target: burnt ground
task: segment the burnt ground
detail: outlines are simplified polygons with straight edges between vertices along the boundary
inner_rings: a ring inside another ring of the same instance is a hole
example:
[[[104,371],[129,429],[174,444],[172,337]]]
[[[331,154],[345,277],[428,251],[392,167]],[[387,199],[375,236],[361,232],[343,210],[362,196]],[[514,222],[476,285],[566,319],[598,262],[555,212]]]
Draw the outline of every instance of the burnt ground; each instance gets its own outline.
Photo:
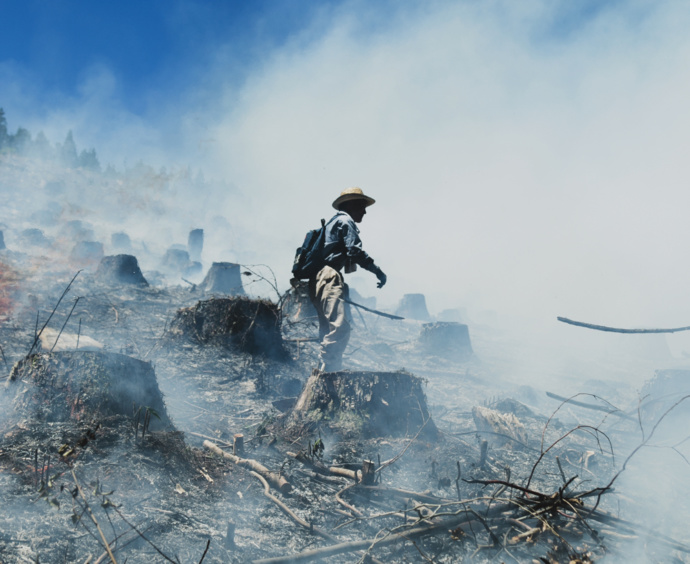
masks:
[[[112,558],[121,562],[243,562],[287,556],[344,542],[368,540],[360,550],[323,557],[328,562],[429,562],[620,561],[633,551],[639,561],[689,561],[683,542],[690,543],[683,518],[688,499],[675,495],[675,514],[639,523],[639,508],[654,497],[654,488],[642,491],[629,484],[622,492],[599,489],[623,481],[615,476],[654,424],[635,417],[635,387],[602,382],[579,401],[606,407],[598,396],[633,412],[622,416],[557,402],[511,373],[511,363],[521,351],[502,333],[483,325],[470,326],[475,354],[469,361],[424,355],[415,344],[421,325],[354,313],[355,331],[344,362],[352,370],[407,370],[423,379],[431,415],[439,433],[434,437],[360,437],[288,427],[282,409],[298,394],[316,364],[315,326],[310,320],[282,323],[288,359],[276,360],[230,347],[209,346],[168,336],[168,328],[177,311],[205,298],[188,287],[106,287],[82,272],[48,325],[96,341],[105,349],[152,363],[174,427],[143,435],[130,415],[94,417],[84,420],[47,423],[14,411],[6,393],[0,401],[0,562],[108,562],[103,537],[111,544]],[[14,309],[0,327],[5,372],[30,351],[36,331],[47,319],[74,273],[67,271],[43,278],[40,264],[14,264],[24,279],[22,294],[14,294]],[[263,493],[263,486],[248,468],[218,457],[202,445],[208,439],[230,453],[234,434],[244,435],[244,456],[286,476],[294,488],[287,494],[271,492],[308,525],[299,525]],[[359,469],[365,459],[382,465],[372,489],[336,474],[320,473],[287,453],[304,453],[317,466]],[[472,410],[481,406],[514,416],[516,434],[478,432]],[[462,516],[471,517],[469,525],[459,527]],[[68,320],[68,314],[76,296],[81,297]],[[325,448],[311,454],[316,441]],[[598,514],[587,514],[596,505]]]

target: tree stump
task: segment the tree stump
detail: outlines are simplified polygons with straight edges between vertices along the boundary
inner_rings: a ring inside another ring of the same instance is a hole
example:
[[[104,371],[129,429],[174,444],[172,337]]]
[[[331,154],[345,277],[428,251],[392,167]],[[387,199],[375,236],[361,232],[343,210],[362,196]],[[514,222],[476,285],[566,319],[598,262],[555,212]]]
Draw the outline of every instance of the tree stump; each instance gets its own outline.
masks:
[[[684,369],[662,369],[656,370],[653,378],[645,382],[640,393],[641,402],[639,412],[643,422],[652,427],[663,415],[664,419],[663,431],[667,434],[677,435],[678,439],[682,439],[690,421],[690,398],[682,399],[690,394],[690,370]]]
[[[12,397],[12,408],[17,416],[49,422],[59,422],[73,420],[94,420],[113,415],[133,416],[133,408],[154,411],[158,416],[151,417],[150,428],[163,428],[172,424],[168,416],[153,368],[150,364],[121,354],[84,351],[64,351],[33,355],[16,363],[6,383],[5,393]]]
[[[136,257],[125,254],[120,255],[108,256],[103,257],[96,272],[95,278],[99,281],[108,284],[122,284],[142,286],[149,286],[139,267]]]
[[[45,248],[49,247],[52,243],[52,239],[46,236],[44,232],[37,228],[30,228],[22,231],[19,235],[19,242],[26,246],[31,246]]]
[[[406,372],[344,372],[322,373],[315,369],[308,380],[289,418],[289,425],[318,427],[322,425],[346,436],[413,436],[423,428],[423,433],[427,438],[435,435],[437,431],[428,410],[425,396],[422,389],[422,380]]]
[[[111,234],[111,244],[114,249],[122,251],[129,251],[131,248],[131,240],[128,234],[124,232],[119,232]]]
[[[171,247],[166,252],[160,264],[162,270],[179,273],[185,270],[190,264],[190,258],[187,250]]]
[[[173,338],[183,337],[201,345],[236,347],[245,352],[281,359],[286,357],[280,330],[280,313],[276,305],[266,300],[255,300],[244,297],[233,297],[231,298],[214,298],[204,301],[200,301],[194,306],[178,310],[170,325],[169,336]]]
[[[395,313],[400,316],[410,319],[425,321],[429,320],[430,318],[427,308],[424,294],[417,293],[413,294],[404,294]]]
[[[80,266],[86,266],[92,264],[99,263],[104,256],[103,243],[92,241],[79,241],[72,249],[70,256],[71,262]]]
[[[224,294],[233,296],[240,295],[246,295],[242,283],[240,269],[240,265],[234,263],[224,262],[214,262],[199,287],[204,292],[208,294]]]
[[[188,236],[187,251],[188,251],[190,260],[194,262],[201,262],[201,256],[203,248],[204,236],[204,229],[192,229]]]
[[[419,347],[426,353],[441,356],[446,356],[461,359],[469,358],[473,352],[470,340],[469,331],[467,325],[455,322],[436,322],[434,323],[428,323],[423,325],[418,340]]]
[[[92,241],[95,236],[93,228],[90,224],[81,220],[71,220],[64,224],[60,231],[60,238],[62,238],[77,242],[84,241]]]

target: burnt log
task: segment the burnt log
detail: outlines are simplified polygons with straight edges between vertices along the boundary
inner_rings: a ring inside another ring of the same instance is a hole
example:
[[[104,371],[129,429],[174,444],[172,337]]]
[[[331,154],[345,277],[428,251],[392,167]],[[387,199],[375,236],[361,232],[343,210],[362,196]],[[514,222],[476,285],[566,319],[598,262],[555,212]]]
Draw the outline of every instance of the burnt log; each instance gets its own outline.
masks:
[[[316,427],[323,425],[347,436],[362,435],[366,437],[391,436],[413,436],[421,430],[428,437],[434,436],[437,431],[429,413],[421,379],[406,372],[341,372],[323,373],[315,370],[308,380],[289,418],[289,425]]]
[[[124,284],[142,286],[149,286],[139,267],[136,257],[125,254],[120,255],[108,256],[103,257],[100,263],[95,276],[98,281],[108,284]]]
[[[266,300],[255,300],[245,297],[233,297],[229,298],[214,298],[198,302],[194,306],[178,310],[171,323],[169,334],[171,338],[185,338],[197,344],[238,348],[244,352],[281,359],[286,357],[280,330],[280,311],[276,305]]]
[[[240,269],[240,265],[234,263],[224,262],[214,262],[200,285],[200,289],[207,294],[222,294],[234,296],[239,295],[246,295],[242,283]]]
[[[424,294],[418,293],[412,294],[405,294],[400,301],[395,313],[399,316],[409,319],[424,321],[430,320],[430,316],[427,308]]]
[[[194,229],[190,231],[188,238],[187,249],[191,261],[196,262],[201,262],[201,254],[203,249],[204,235],[204,229]]]
[[[5,391],[11,398],[11,407],[17,417],[27,417],[47,422],[62,422],[72,420],[95,420],[114,415],[133,416],[133,406],[155,414],[151,417],[150,428],[162,428],[171,425],[153,367],[148,363],[121,354],[87,351],[63,351],[31,355],[15,364],[6,382]]]
[[[465,359],[470,357],[473,352],[470,340],[469,331],[467,325],[455,322],[436,322],[423,324],[418,340],[419,347],[426,353],[442,356],[450,356]]]

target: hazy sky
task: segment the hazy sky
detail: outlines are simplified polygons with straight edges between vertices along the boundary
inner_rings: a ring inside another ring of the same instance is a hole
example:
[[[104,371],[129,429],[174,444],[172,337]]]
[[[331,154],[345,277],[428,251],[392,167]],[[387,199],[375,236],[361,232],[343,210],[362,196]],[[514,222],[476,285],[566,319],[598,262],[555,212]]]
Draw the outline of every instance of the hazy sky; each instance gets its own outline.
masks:
[[[0,106],[5,108],[11,130],[21,125],[57,141],[71,128],[80,147],[96,146],[103,164],[144,159],[155,164],[189,164],[231,184],[247,196],[242,205],[213,211],[254,234],[256,258],[273,266],[286,284],[292,255],[306,230],[331,213],[330,203],[344,187],[359,185],[378,200],[361,225],[365,246],[389,276],[389,286],[377,292],[374,276],[361,275],[364,290],[391,304],[407,292],[426,292],[432,311],[457,306],[529,315],[552,323],[557,314],[608,325],[689,325],[687,246],[690,239],[687,148],[690,143],[690,64],[689,12],[684,2],[547,1],[293,2],[286,0],[241,2],[6,2],[0,45]]]

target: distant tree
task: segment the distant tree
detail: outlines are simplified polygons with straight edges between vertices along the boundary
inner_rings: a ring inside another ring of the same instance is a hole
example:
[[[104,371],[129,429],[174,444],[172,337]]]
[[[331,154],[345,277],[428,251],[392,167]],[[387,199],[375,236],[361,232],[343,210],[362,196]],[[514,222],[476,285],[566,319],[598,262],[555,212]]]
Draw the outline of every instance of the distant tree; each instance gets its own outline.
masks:
[[[79,167],[95,171],[100,171],[100,164],[97,157],[95,149],[92,148],[90,151],[82,150],[79,156]]]
[[[43,159],[48,159],[54,156],[54,150],[52,146],[46,137],[43,131],[39,131],[34,140],[33,145],[33,153],[37,156]]]
[[[9,144],[16,152],[21,153],[25,153],[30,147],[32,142],[30,133],[26,128],[19,127],[14,135],[9,135]]]
[[[6,119],[4,109],[0,107],[0,150],[7,146],[9,143],[9,138]]]
[[[60,156],[62,161],[65,165],[70,167],[74,167],[78,165],[78,157],[77,152],[76,145],[73,139],[73,135],[71,129],[68,133],[66,138],[60,149]]]

